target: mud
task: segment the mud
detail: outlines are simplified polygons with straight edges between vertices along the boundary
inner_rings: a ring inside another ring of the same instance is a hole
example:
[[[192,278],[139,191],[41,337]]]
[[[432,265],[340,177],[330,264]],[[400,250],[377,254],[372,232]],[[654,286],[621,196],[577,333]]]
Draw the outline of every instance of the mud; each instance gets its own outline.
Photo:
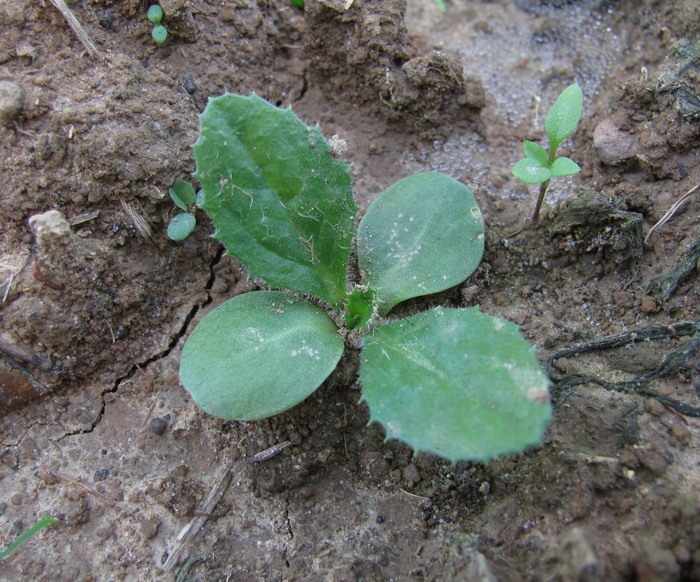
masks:
[[[665,224],[649,231],[681,197],[699,183],[700,14],[694,1],[449,1],[443,15],[430,0],[333,2],[307,1],[306,13],[283,2],[239,0],[224,3],[163,1],[171,37],[163,47],[153,45],[144,2],[68,3],[99,52],[91,56],[53,4],[8,0],[0,8],[0,148],[3,164],[0,335],[0,547],[4,547],[48,513],[62,521],[38,534],[0,564],[0,578],[11,580],[387,580],[700,580],[699,385],[698,194],[691,193]],[[420,305],[475,306],[518,323],[553,379],[554,417],[541,448],[486,464],[450,463],[389,441],[370,419],[356,381],[357,353],[350,350],[324,385],[303,404],[277,417],[253,423],[222,422],[198,411],[178,382],[178,357],[186,336],[208,311],[236,294],[263,287],[218,247],[205,220],[183,244],[169,241],[164,232],[175,209],[166,192],[175,179],[190,179],[199,115],[209,97],[225,92],[256,93],[347,141],[357,202],[364,206],[398,178],[423,169],[442,170],[472,187],[488,223],[485,259],[476,274],[456,289],[421,300]],[[562,88],[577,80],[584,90],[584,113],[578,131],[561,149],[583,167],[581,175],[552,184],[540,227],[509,236],[529,216],[536,194],[509,175],[523,139],[544,140],[543,116]],[[183,549],[177,535],[194,519],[204,523]],[[256,454],[281,443],[292,443],[268,460],[249,463]]]

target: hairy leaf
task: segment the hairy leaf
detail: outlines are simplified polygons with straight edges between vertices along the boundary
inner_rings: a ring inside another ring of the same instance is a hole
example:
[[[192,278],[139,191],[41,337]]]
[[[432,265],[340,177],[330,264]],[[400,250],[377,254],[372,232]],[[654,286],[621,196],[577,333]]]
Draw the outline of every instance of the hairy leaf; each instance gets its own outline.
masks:
[[[180,363],[180,374],[182,383],[202,410],[220,418],[238,420],[251,420],[268,417],[287,410],[312,394],[335,368],[343,353],[344,343],[338,334],[335,325],[322,310],[306,301],[277,291],[259,291],[240,295],[226,302],[207,315],[191,334],[184,347]]]
[[[416,174],[403,179],[388,188],[372,203],[360,222],[357,237],[359,267],[364,281],[374,292],[380,315],[386,315],[396,304],[407,299],[442,291],[460,283],[475,271],[483,255],[484,241],[484,227],[482,214],[470,189],[447,175],[434,172]]]
[[[561,142],[575,130],[580,118],[582,110],[582,91],[578,84],[573,84],[566,88],[559,96],[548,113],[545,119],[545,128],[549,138],[551,148],[555,152]]]
[[[467,309],[436,309],[388,324],[377,326],[365,339],[360,378],[363,396],[370,408],[371,420],[380,422],[385,428],[388,438],[396,438],[406,442],[417,451],[428,451],[452,460],[471,460],[486,461],[495,456],[521,451],[540,442],[551,413],[548,395],[548,379],[539,366],[532,347],[521,337],[516,324],[482,313],[476,307]]]
[[[333,157],[319,129],[306,126],[290,109],[278,109],[259,97],[227,94],[210,100],[200,119],[200,136],[194,146],[197,169],[195,175],[202,186],[201,206],[211,217],[216,227],[215,236],[246,265],[251,275],[265,278],[270,286],[289,289],[321,298],[338,311],[343,307],[346,294],[346,273],[352,242],[356,206],[352,198],[349,166]]]

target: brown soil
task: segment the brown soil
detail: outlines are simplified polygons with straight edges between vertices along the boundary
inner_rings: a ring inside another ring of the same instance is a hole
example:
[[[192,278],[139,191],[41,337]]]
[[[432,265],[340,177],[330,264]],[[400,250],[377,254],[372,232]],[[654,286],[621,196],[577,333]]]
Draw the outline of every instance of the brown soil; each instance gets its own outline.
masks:
[[[448,0],[445,15],[427,0],[356,0],[347,11],[340,0],[307,0],[306,14],[282,0],[162,1],[171,37],[163,47],[153,45],[144,2],[68,2],[100,54],[90,55],[53,3],[7,0],[0,7],[0,148],[3,161],[0,335],[0,546],[4,547],[47,513],[62,521],[33,537],[0,565],[0,578],[10,580],[353,580],[700,580],[700,407],[700,299],[696,283],[700,248],[699,193],[692,194],[666,224],[649,231],[678,199],[700,182],[700,15],[695,1]],[[258,94],[347,141],[357,201],[364,206],[398,178],[426,168],[444,171],[472,186],[487,221],[487,250],[480,270],[459,288],[427,299],[430,304],[473,305],[517,322],[538,351],[553,381],[554,417],[541,448],[486,464],[448,463],[385,439],[359,400],[355,355],[349,353],[326,383],[302,405],[280,416],[254,423],[223,422],[199,412],[178,382],[178,359],[185,337],[209,310],[234,295],[261,286],[220,250],[205,220],[185,243],[169,242],[164,231],[174,208],[166,192],[176,178],[188,179],[195,168],[191,148],[206,99],[226,91]],[[523,139],[543,140],[542,116],[562,88],[577,80],[584,90],[584,114],[579,130],[563,148],[585,171],[553,185],[540,227],[509,237],[531,211],[535,194],[509,175]],[[211,491],[229,485],[178,560],[172,558],[179,531],[198,515]],[[247,463],[254,454],[288,440],[292,445],[263,463]]]

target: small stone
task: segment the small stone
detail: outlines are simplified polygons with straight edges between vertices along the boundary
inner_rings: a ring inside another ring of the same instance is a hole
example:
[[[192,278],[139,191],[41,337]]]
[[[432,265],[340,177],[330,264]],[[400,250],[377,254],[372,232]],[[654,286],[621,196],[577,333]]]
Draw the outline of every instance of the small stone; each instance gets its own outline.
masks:
[[[403,469],[403,478],[407,481],[416,484],[420,482],[422,478],[415,464],[411,463]]]
[[[98,482],[103,481],[109,476],[109,470],[107,469],[99,469],[94,473],[93,480],[94,482]]]
[[[148,426],[149,430],[159,436],[164,434],[168,426],[168,422],[165,418],[161,417],[158,417],[151,419]]]
[[[13,505],[18,506],[22,504],[23,499],[22,494],[18,492],[19,493],[15,493],[11,496],[10,501]]]
[[[606,165],[617,166],[622,164],[636,157],[638,150],[638,140],[636,136],[624,131],[620,130],[611,119],[607,118],[600,122],[594,131],[593,140],[595,148],[601,161]]]
[[[13,81],[5,80],[0,81],[0,125],[5,126],[9,126],[13,121],[19,117],[24,105],[24,92],[21,86]]]
[[[141,522],[141,529],[142,533],[146,539],[150,539],[154,538],[157,534],[158,529],[160,525],[160,520],[153,518],[149,519],[146,519]]]
[[[648,314],[659,312],[659,308],[656,299],[652,296],[645,296],[642,301],[640,309],[643,313]]]

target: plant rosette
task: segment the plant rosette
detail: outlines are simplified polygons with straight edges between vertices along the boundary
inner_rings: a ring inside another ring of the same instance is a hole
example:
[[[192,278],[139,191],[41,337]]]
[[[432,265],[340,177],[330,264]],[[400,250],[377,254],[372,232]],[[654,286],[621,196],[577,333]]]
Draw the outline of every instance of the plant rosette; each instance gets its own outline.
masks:
[[[412,175],[389,187],[370,205],[355,230],[356,206],[352,196],[350,166],[334,157],[318,128],[306,126],[290,109],[278,109],[257,96],[224,95],[210,100],[200,119],[200,136],[194,146],[197,169],[195,175],[202,188],[196,204],[208,213],[215,226],[214,236],[247,267],[250,276],[262,277],[273,290],[257,291],[234,297],[209,313],[187,338],[180,362],[181,381],[203,411],[226,420],[256,420],[286,411],[311,395],[334,370],[346,349],[344,336],[360,337],[362,399],[368,404],[371,420],[382,423],[388,438],[400,439],[417,451],[428,451],[452,460],[486,460],[539,444],[551,414],[547,378],[536,359],[534,348],[523,339],[516,324],[481,312],[478,308],[433,308],[407,318],[392,317],[392,308],[408,299],[436,293],[460,284],[478,268],[484,249],[484,220],[470,188],[444,174],[429,172]],[[348,282],[348,269],[355,240],[360,280]]]

